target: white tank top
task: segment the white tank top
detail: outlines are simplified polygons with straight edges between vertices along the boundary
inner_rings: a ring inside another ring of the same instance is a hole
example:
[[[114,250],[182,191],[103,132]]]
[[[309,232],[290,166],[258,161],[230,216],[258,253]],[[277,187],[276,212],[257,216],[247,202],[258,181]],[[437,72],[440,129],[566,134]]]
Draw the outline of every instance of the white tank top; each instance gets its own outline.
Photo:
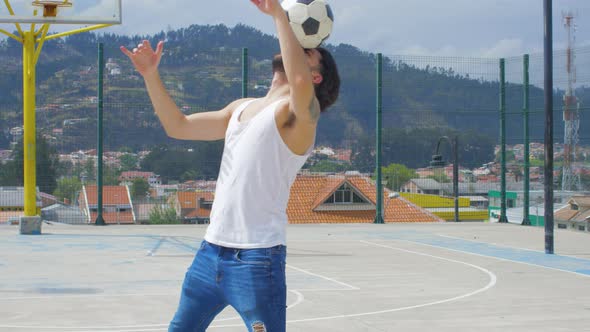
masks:
[[[225,137],[225,145],[210,218],[210,223],[204,239],[211,243],[226,247],[242,249],[267,248],[279,245],[286,245],[287,206],[291,187],[299,171],[311,153],[313,144],[304,156],[295,155],[288,147],[280,135],[275,119],[275,113],[281,100],[273,103],[261,111],[246,123],[237,120],[253,100],[244,103],[235,110],[229,122]]]

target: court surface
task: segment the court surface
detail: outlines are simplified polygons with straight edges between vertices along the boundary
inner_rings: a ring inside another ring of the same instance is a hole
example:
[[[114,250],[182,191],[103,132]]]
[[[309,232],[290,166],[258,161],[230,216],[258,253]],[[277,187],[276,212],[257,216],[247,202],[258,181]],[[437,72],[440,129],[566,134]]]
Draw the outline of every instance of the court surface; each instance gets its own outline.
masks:
[[[555,255],[544,255],[544,230],[539,228],[485,223],[442,223],[438,224],[334,225],[289,225],[288,230],[287,280],[288,284],[288,331],[435,331],[439,332],[482,331],[590,331],[590,234],[555,230]],[[19,236],[17,226],[0,225],[0,331],[82,332],[113,331],[121,332],[165,331],[178,303],[180,286],[186,270],[204,234],[205,226],[113,226],[103,227],[44,224],[42,236]],[[232,308],[227,308],[207,331],[246,331],[245,326]]]

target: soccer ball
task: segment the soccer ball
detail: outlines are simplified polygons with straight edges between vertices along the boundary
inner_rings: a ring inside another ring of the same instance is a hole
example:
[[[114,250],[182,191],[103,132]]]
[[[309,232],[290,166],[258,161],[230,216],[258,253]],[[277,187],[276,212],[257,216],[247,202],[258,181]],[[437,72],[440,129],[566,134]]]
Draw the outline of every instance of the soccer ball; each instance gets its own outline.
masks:
[[[330,36],[333,27],[334,17],[331,8],[325,0],[284,0],[281,5],[286,12],[291,26],[296,36],[303,48],[315,48],[319,46]]]

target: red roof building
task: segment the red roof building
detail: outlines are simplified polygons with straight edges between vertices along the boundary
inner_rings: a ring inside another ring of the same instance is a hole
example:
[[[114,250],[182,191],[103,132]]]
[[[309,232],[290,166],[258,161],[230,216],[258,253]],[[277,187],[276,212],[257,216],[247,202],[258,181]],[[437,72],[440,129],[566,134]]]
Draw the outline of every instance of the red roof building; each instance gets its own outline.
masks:
[[[102,216],[107,224],[131,224],[135,223],[136,219],[129,189],[127,186],[103,186],[103,211]],[[95,185],[88,185],[83,187],[79,195],[79,205],[82,212],[86,217],[89,223],[95,223],[98,211],[98,187]]]
[[[121,185],[131,185],[134,179],[138,178],[142,178],[146,180],[150,186],[161,185],[161,181],[160,176],[152,172],[128,171],[120,173],[122,174],[119,177],[119,181]]]
[[[181,191],[172,196],[171,202],[174,206],[178,216],[186,223],[191,223],[195,222],[198,223],[209,222],[210,215],[214,197],[214,192],[210,191],[193,191],[183,192]]]
[[[338,175],[334,176],[322,175],[299,175],[291,188],[291,194],[287,210],[289,222],[294,224],[305,223],[373,223],[376,211],[376,186],[370,178],[358,175],[352,176]],[[442,222],[443,220],[403,198],[385,189],[383,195],[384,222]]]

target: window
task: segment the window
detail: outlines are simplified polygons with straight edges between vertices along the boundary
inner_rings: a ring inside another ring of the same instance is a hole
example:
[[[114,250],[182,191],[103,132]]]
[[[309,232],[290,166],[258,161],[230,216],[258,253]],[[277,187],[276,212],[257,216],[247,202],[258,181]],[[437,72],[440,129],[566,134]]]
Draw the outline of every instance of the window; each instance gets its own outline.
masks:
[[[514,199],[507,199],[507,207],[510,208],[514,208],[516,206],[515,201]]]
[[[578,226],[578,230],[583,231],[585,231],[585,226]]]
[[[558,229],[567,229],[567,225],[565,224],[558,224]]]
[[[347,182],[334,192],[334,193],[325,203],[332,204],[361,204],[366,203],[365,199],[364,199],[353,190],[351,186]]]
[[[573,204],[572,202],[571,207],[572,210],[577,210],[575,211],[579,210],[579,206],[577,204]]]

